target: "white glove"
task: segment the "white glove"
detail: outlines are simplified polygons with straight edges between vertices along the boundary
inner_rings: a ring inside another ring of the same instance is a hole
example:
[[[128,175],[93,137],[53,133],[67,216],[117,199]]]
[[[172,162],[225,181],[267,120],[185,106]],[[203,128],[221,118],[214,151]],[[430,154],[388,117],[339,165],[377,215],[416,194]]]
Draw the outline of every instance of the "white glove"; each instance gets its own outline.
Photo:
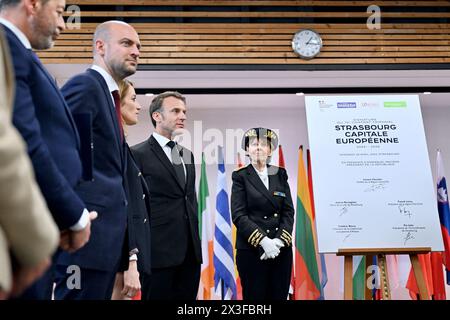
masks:
[[[261,240],[260,244],[264,251],[264,253],[260,258],[261,260],[265,260],[264,258],[272,259],[276,257],[280,253],[280,249],[277,247],[276,242],[272,239],[271,239],[266,236]]]
[[[273,241],[274,241],[276,246],[280,249],[285,246],[284,242],[280,239],[278,238],[274,238]]]

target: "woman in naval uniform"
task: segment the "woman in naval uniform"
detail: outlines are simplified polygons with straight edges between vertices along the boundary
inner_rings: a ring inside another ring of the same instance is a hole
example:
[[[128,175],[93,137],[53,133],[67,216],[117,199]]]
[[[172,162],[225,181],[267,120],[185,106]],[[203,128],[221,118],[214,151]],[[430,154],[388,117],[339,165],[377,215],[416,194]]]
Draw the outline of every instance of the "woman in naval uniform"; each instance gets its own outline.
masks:
[[[294,211],[286,169],[270,165],[268,163],[273,152],[278,147],[278,138],[274,131],[264,128],[251,128],[244,134],[242,146],[250,160],[250,164],[233,172],[232,179],[231,208],[233,221],[237,229],[236,250],[236,261],[243,290],[243,298],[247,300],[283,300],[287,298],[291,276],[292,260],[292,233],[294,217]]]

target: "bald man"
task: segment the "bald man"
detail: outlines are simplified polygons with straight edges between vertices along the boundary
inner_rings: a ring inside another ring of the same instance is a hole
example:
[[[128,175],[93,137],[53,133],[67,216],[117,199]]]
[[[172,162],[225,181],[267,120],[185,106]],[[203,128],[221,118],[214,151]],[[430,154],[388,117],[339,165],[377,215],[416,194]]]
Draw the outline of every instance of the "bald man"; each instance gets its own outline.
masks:
[[[127,202],[124,186],[124,178],[126,163],[125,141],[120,119],[120,101],[118,93],[118,82],[135,73],[138,63],[140,44],[137,32],[129,25],[120,21],[109,21],[99,25],[96,29],[93,40],[93,66],[83,73],[75,76],[66,83],[61,90],[71,110],[74,115],[92,115],[92,133],[94,149],[93,182],[80,184],[76,189],[90,210],[98,211],[97,223],[92,226],[90,242],[84,247],[73,254],[65,252],[60,255],[57,262],[57,273],[55,299],[110,299],[124,241],[127,217]]]

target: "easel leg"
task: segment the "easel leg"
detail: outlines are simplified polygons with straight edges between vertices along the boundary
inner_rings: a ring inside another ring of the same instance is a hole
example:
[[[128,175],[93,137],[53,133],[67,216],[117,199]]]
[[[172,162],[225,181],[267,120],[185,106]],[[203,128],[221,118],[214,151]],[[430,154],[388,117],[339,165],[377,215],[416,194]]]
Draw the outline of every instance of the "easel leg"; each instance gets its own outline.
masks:
[[[423,300],[430,300],[430,299],[422,269],[419,260],[418,254],[410,254],[410,258],[413,269],[413,270],[418,287],[419,291],[420,297]]]
[[[353,268],[353,263],[352,258],[354,258],[350,255],[348,256],[344,256],[344,299],[347,300],[352,300],[353,298]]]

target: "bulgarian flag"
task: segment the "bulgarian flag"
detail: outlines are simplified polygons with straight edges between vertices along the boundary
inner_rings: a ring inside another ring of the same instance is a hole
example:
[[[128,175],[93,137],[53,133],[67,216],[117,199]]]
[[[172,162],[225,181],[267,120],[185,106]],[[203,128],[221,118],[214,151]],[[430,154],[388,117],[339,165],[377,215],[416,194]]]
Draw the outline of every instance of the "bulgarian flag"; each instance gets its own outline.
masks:
[[[316,235],[315,236],[314,219],[312,210],[308,185],[308,180],[303,158],[303,148],[301,145],[299,149],[298,168],[297,193],[296,225],[295,227],[295,284],[294,291],[296,300],[315,300],[321,297],[321,289],[317,260],[315,243]]]
[[[366,277],[366,256],[359,255],[353,257],[353,300],[365,300]]]
[[[203,262],[201,266],[201,273],[200,284],[201,290],[199,293],[199,298],[205,300],[211,300],[214,286],[214,276],[213,253],[214,220],[210,208],[210,204],[209,191],[206,172],[206,168],[204,154],[202,153],[201,173],[200,180],[198,202],[199,228],[201,232],[201,238],[202,256]]]

